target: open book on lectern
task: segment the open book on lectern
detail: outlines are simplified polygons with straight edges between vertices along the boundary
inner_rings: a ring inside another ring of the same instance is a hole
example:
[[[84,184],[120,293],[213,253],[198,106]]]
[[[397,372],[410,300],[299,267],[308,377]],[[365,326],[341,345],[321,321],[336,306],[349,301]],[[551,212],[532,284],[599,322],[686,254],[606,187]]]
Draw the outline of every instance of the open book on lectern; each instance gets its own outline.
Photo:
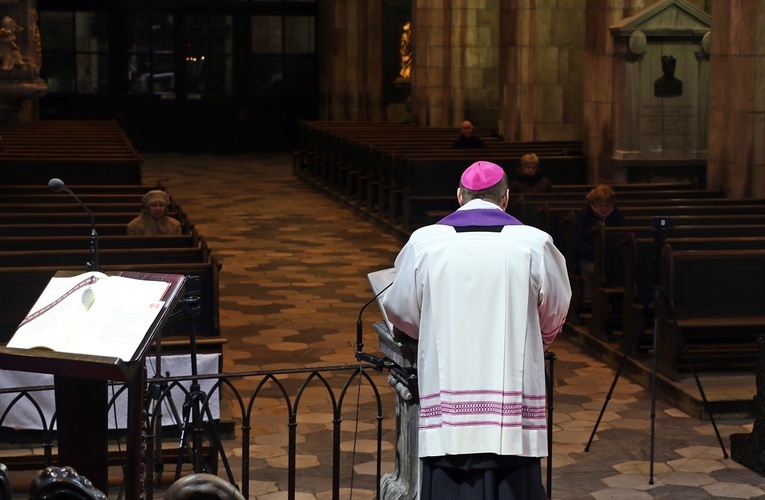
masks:
[[[172,283],[107,275],[97,272],[89,272],[71,277],[53,277],[8,343],[7,347],[26,349],[45,348],[60,352],[120,358],[125,361],[131,360],[163,307],[162,298]]]

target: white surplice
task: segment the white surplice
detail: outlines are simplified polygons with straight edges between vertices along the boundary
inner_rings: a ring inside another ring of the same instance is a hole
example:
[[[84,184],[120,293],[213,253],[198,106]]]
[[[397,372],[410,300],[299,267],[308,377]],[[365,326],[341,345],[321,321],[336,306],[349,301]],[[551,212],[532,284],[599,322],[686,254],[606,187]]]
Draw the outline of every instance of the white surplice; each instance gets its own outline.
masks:
[[[547,455],[547,438],[545,400],[544,350],[560,330],[565,321],[571,294],[564,258],[545,232],[529,226],[507,224],[496,232],[481,229],[458,233],[452,225],[436,224],[416,230],[395,261],[396,279],[383,298],[383,307],[393,325],[419,341],[417,367],[421,409],[419,428],[419,457],[483,453],[540,457]],[[501,210],[488,202],[473,200],[459,210]]]

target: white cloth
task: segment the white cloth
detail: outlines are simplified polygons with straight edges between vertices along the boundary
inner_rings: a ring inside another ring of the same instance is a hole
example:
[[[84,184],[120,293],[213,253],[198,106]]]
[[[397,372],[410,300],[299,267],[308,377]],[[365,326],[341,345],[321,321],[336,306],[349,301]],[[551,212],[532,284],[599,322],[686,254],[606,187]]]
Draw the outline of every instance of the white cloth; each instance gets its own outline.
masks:
[[[420,395],[419,457],[482,453],[541,457],[547,454],[545,404],[544,350],[561,328],[565,320],[571,294],[564,258],[546,233],[530,226],[506,225],[500,232],[476,231],[457,233],[452,226],[437,224],[416,230],[395,260],[396,279],[383,298],[383,306],[393,325],[419,341],[417,370]],[[459,210],[500,208],[480,200],[473,200]]]
[[[21,399],[13,406],[2,423],[3,427],[39,430],[43,428],[37,411],[31,402],[26,399]],[[8,370],[0,370],[0,389],[49,386],[54,384],[54,375]],[[171,376],[191,375],[191,364],[189,355],[162,356],[162,372]],[[108,417],[110,429],[127,427],[127,392],[123,391],[117,399],[116,412],[110,408]],[[40,406],[46,422],[49,423],[55,412],[55,399],[53,390],[30,392],[30,396],[35,399]],[[197,373],[201,375],[220,373],[220,354],[198,354],[197,359]],[[186,392],[176,387],[171,392],[172,399],[180,419]],[[178,423],[172,411],[169,401],[166,399],[162,409],[163,426],[174,425]],[[219,391],[215,392],[210,401],[210,407],[214,420],[220,417]],[[0,395],[0,416],[16,397],[17,393]],[[157,377],[155,366],[156,357],[146,357],[147,377]],[[201,390],[208,394],[216,380],[200,380]],[[188,390],[191,382],[183,382],[182,385]],[[108,395],[110,399],[113,393],[110,388]],[[119,391],[119,386],[115,386],[114,392]]]

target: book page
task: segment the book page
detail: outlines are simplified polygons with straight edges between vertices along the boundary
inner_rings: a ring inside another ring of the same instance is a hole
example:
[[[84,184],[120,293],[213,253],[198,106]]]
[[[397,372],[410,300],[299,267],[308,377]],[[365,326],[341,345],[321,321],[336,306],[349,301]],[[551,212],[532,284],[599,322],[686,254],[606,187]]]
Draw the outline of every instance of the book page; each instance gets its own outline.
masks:
[[[103,277],[92,284],[71,290],[84,282],[93,272],[73,278],[53,278],[30,314],[15,333],[8,346],[22,348],[45,347],[64,352],[114,357],[130,361],[164,304],[161,300],[170,285],[166,282],[134,279],[118,276]]]
[[[86,290],[88,295],[92,294],[92,288],[107,275],[91,272],[71,277],[56,277],[52,278],[26,317],[19,326],[7,346],[17,348],[28,348],[43,347],[59,351],[68,341],[74,328],[87,311],[89,301],[86,297]]]
[[[382,298],[385,292],[394,280],[396,275],[395,268],[388,268],[382,270],[376,271],[368,274],[368,279],[370,283],[372,290],[375,295],[378,306],[383,316],[385,322],[392,335],[393,330],[393,326],[388,317],[382,305]]]
[[[130,361],[164,304],[161,300],[170,284],[166,282],[135,279],[117,276],[110,276],[106,279],[101,281],[95,291],[95,297],[91,306],[87,313],[82,319],[66,345],[59,350],[65,352],[117,357],[126,361]]]
[[[117,301],[107,304],[102,301],[99,307],[93,306],[83,319],[67,344],[60,349],[61,352],[77,353],[120,358],[126,361],[130,361],[165,303],[161,302],[128,301],[124,302]]]

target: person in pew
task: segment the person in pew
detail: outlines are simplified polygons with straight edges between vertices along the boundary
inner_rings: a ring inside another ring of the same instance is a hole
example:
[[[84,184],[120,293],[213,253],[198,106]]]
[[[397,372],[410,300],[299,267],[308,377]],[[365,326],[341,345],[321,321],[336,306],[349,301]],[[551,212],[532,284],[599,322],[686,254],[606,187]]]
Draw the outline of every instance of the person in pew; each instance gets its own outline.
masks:
[[[460,137],[454,141],[451,148],[460,149],[468,149],[485,148],[486,146],[482,139],[473,135],[473,126],[471,122],[466,120],[461,123],[460,130]]]
[[[604,184],[596,185],[585,197],[586,205],[578,211],[574,221],[573,238],[573,244],[580,275],[582,275],[583,297],[589,300],[592,296],[592,291],[594,268],[594,250],[592,242],[591,231],[600,220],[607,226],[623,226],[625,222],[624,216],[615,205],[615,194],[612,188]]]
[[[168,208],[170,201],[168,194],[160,190],[152,190],[145,194],[142,199],[143,206],[142,213],[128,223],[127,230],[127,235],[179,235],[182,233],[181,224],[178,220],[167,215]]]
[[[539,160],[537,155],[533,153],[528,153],[521,158],[519,167],[516,171],[509,188],[511,193],[525,193],[548,192],[552,190],[551,182],[543,175],[539,166]]]
[[[571,294],[565,260],[547,233],[525,225],[505,212],[509,200],[508,178],[501,166],[481,160],[463,171],[456,195],[460,208],[435,224],[416,230],[395,260],[396,279],[383,297],[383,307],[394,327],[394,338],[405,334],[419,341],[417,362],[420,411],[418,442],[422,469],[421,499],[470,498],[494,498],[537,499],[546,498],[541,473],[541,457],[547,456],[547,440],[544,353],[565,322]]]

